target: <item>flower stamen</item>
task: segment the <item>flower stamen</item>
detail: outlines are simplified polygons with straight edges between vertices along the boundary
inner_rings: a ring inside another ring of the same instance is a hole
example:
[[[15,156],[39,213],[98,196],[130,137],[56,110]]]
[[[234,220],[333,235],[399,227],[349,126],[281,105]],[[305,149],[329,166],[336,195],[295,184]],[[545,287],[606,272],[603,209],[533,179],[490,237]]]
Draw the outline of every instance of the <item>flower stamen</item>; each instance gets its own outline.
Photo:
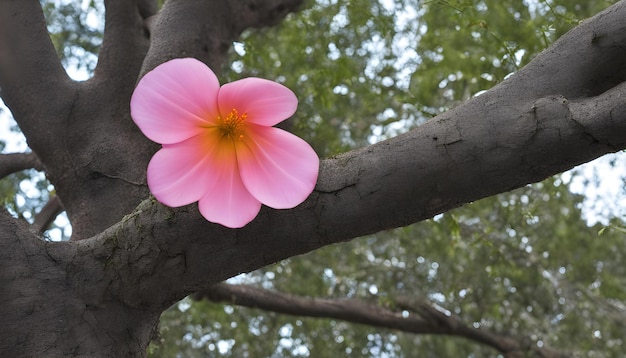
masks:
[[[244,136],[241,132],[242,127],[245,122],[247,117],[247,112],[240,115],[236,109],[232,109],[230,113],[224,118],[220,117],[221,121],[220,130],[221,128],[223,136],[227,136],[233,139],[238,138],[236,139],[242,140]]]

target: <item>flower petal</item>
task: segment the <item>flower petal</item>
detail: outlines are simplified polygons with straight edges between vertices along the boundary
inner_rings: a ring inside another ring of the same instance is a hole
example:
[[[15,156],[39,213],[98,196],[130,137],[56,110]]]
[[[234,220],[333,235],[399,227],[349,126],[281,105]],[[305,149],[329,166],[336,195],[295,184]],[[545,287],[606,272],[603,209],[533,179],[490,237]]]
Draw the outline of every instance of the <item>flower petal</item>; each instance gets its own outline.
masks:
[[[317,179],[319,168],[319,158],[310,145],[293,134],[277,128],[254,125],[250,125],[243,140],[237,147],[238,161],[242,179],[247,189],[259,200],[264,204],[273,208],[280,209],[292,208],[303,202],[314,189]]]
[[[247,113],[247,122],[254,123],[266,126],[272,126],[288,118],[296,112],[298,101],[294,93],[288,88],[276,82],[258,78],[246,78],[223,85],[220,90],[218,96],[218,102],[221,114],[225,116],[235,108],[240,114]]]
[[[158,201],[168,206],[175,207],[186,205],[199,200],[216,182],[215,174],[212,174],[215,148],[218,143],[214,138],[219,138],[218,129],[208,129],[206,133],[192,137],[180,143],[166,145],[154,155],[148,166],[147,173],[147,179],[150,190]]]
[[[199,201],[199,209],[201,213],[208,221],[215,222],[230,228],[240,228],[244,226],[254,219],[260,210],[261,204],[246,188],[243,184],[237,164],[237,159],[231,139],[225,139],[220,147],[219,159],[214,163],[219,164],[213,167],[213,174],[216,178],[216,183]],[[228,142],[228,149],[225,142]]]
[[[171,60],[160,65],[145,75],[139,82],[132,96],[130,105],[132,118],[144,134],[153,141],[163,144],[170,144],[182,141],[200,133],[207,124],[211,124],[219,115],[217,107],[217,97],[219,90],[219,83],[217,77],[204,63],[192,58],[183,58]]]

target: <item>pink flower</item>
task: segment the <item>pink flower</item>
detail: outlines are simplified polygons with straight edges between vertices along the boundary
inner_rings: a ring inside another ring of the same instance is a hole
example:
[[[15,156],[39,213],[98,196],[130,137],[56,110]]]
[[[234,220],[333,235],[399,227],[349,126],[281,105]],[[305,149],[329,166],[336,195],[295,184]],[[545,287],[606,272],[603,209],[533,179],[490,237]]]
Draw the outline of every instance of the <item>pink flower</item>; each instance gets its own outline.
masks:
[[[303,202],[313,190],[318,176],[319,159],[308,143],[294,135],[273,126],[293,115],[297,107],[297,99],[292,91],[281,84],[258,78],[247,78],[220,86],[216,76],[205,64],[193,58],[168,60],[141,78],[131,98],[131,116],[146,137],[164,146],[152,158],[147,169],[148,186],[158,201],[172,208],[198,202],[200,213],[208,220],[232,228],[243,227],[255,218],[263,204],[276,209],[290,209]]]

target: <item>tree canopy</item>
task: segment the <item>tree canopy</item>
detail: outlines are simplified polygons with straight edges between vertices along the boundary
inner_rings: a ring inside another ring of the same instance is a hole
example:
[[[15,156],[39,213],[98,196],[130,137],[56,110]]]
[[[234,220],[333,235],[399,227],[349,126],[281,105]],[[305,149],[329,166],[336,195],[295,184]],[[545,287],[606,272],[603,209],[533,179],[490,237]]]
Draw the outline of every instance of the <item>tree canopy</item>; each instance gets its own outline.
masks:
[[[234,2],[228,9],[196,2],[138,2],[127,7],[115,3],[41,1],[55,55],[64,66],[87,75],[87,82],[75,82],[52,76],[50,80],[85,100],[75,99],[70,115],[77,127],[60,142],[38,132],[36,117],[19,96],[29,97],[8,72],[16,62],[0,61],[2,95],[35,153],[20,154],[19,165],[11,167],[9,153],[0,157],[0,193],[9,212],[44,237],[68,238],[75,224],[73,241],[46,244],[53,262],[71,262],[69,287],[97,276],[108,288],[79,288],[88,308],[122,305],[113,312],[133,312],[130,320],[141,322],[129,336],[149,337],[148,357],[250,356],[334,356],[368,357],[425,356],[563,356],[616,357],[623,353],[626,311],[625,224],[621,216],[608,216],[600,223],[588,223],[584,214],[585,197],[572,192],[570,184],[581,174],[552,175],[624,146],[624,94],[624,37],[618,37],[626,13],[624,1],[472,1],[354,0],[345,2],[317,1]],[[249,228],[234,232],[199,223],[195,208],[168,209],[148,197],[145,184],[145,162],[156,149],[128,125],[127,102],[137,79],[159,63],[184,53],[202,59],[218,73],[222,83],[251,76],[273,79],[293,89],[299,99],[298,113],[282,126],[306,139],[323,159],[321,179],[310,201],[284,214],[264,210]],[[47,101],[56,133],[64,133],[57,119],[69,104]],[[215,17],[234,9],[227,32]],[[9,335],[0,335],[0,351],[27,353],[8,347]],[[61,295],[55,305],[73,307],[75,300]],[[96,157],[125,158],[119,167]],[[119,91],[97,86],[112,78]],[[62,210],[67,209],[71,224],[55,218]],[[589,48],[574,43],[591,33]],[[161,317],[157,335],[154,317],[173,304]],[[179,283],[162,271],[180,271]],[[39,94],[36,86],[27,79],[25,87]],[[584,21],[615,3],[611,11]],[[123,139],[102,138],[109,130]],[[196,20],[200,14],[210,14],[211,20]],[[6,18],[13,4],[0,9]],[[100,124],[84,118],[108,118]],[[56,162],[63,157],[72,158],[67,165]],[[27,242],[21,229],[10,229]],[[14,241],[1,237],[5,249]],[[78,347],[75,356],[89,355]],[[24,66],[38,67],[32,58]],[[121,187],[103,183],[124,181]],[[125,200],[111,201],[123,192]],[[623,165],[621,156],[612,165]]]

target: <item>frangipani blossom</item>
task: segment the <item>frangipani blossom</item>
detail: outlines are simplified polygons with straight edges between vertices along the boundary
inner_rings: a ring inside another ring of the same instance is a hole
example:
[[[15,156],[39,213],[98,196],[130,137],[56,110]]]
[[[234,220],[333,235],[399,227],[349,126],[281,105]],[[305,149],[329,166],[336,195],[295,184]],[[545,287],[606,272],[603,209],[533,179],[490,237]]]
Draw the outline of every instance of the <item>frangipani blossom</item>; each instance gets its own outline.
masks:
[[[205,64],[191,57],[169,61],[158,66],[140,80],[131,99],[131,115],[136,124],[149,139],[163,145],[152,158],[147,169],[148,186],[156,199],[167,206],[178,207],[198,201],[200,213],[208,220],[232,228],[243,227],[255,218],[263,204],[276,209],[292,208],[303,202],[313,190],[318,177],[319,159],[309,144],[292,134],[273,126],[294,114],[297,107],[297,99],[293,92],[281,84],[258,78],[247,78],[220,86],[217,77]]]

